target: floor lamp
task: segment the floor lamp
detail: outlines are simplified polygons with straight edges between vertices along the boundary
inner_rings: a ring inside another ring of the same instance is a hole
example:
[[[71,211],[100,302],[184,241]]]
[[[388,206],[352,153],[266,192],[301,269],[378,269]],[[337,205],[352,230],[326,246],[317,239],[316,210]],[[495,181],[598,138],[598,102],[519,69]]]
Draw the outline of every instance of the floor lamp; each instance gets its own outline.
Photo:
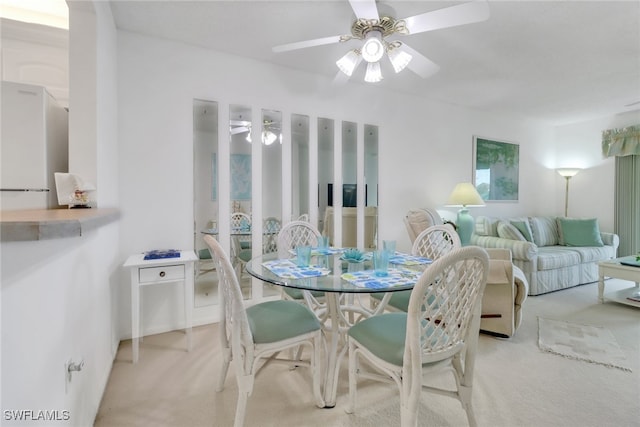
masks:
[[[558,173],[565,178],[566,182],[565,191],[565,205],[564,216],[567,217],[568,215],[568,204],[569,184],[569,180],[581,170],[577,168],[562,168],[557,170]]]
[[[456,223],[457,229],[462,245],[468,245],[470,242],[470,238],[474,228],[474,219],[469,213],[467,207],[474,206],[485,206],[484,201],[475,188],[472,183],[458,183],[449,197],[446,206],[460,206],[462,207],[458,212]]]

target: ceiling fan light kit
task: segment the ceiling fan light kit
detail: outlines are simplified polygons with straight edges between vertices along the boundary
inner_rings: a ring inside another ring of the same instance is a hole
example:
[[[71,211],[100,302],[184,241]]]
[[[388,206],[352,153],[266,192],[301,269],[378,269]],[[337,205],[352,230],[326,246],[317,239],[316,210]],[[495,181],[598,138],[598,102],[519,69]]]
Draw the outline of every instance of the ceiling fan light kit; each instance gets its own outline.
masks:
[[[382,36],[381,32],[376,30],[371,30],[367,35],[364,43],[362,47],[362,55],[364,60],[370,63],[374,63],[379,61],[384,54],[385,49],[383,45],[381,40]]]
[[[396,48],[390,45],[387,51],[388,56],[391,63],[396,73],[398,73],[408,66],[413,56],[406,52]]]
[[[407,35],[484,21],[489,18],[489,7],[486,0],[477,0],[401,19],[397,19],[390,16],[380,16],[376,0],[348,0],[356,16],[356,20],[352,25],[350,34],[334,36],[277,46],[271,50],[276,53],[352,40],[365,40],[359,49],[352,49],[335,62],[341,72],[350,78],[362,59],[368,62],[364,80],[368,82],[378,82],[382,80],[380,61],[386,52],[396,74],[407,67],[424,79],[438,70],[438,66],[426,57],[399,40],[387,40],[387,37],[398,35]]]
[[[379,62],[369,62],[367,66],[366,72],[364,80],[367,82],[373,83],[381,81],[383,78],[381,71]]]
[[[355,49],[350,51],[337,61],[336,60],[336,64],[341,71],[345,74],[350,77],[355,69],[362,59],[360,55],[360,51],[357,49]]]

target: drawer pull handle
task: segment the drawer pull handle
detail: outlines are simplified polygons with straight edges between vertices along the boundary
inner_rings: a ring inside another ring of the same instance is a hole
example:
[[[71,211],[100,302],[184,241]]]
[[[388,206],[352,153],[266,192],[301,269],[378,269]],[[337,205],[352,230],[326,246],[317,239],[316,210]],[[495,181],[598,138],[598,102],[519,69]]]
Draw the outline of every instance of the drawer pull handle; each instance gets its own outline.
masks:
[[[162,271],[159,273],[160,277],[165,277],[166,274],[165,271]]]

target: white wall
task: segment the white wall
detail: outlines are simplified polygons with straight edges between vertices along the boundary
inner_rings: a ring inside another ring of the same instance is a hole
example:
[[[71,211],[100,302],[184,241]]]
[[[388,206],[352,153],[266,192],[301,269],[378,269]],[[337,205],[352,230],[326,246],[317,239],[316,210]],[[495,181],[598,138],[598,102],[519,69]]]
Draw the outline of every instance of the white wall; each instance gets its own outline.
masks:
[[[119,321],[118,296],[121,285],[120,228],[115,222],[80,237],[30,242],[3,242],[0,246],[1,255],[2,317],[2,410],[30,410],[69,411],[69,420],[53,421],[56,425],[86,426],[93,424],[121,336],[118,329]],[[101,192],[98,201],[102,207],[118,205],[118,172],[115,67],[115,46],[116,34],[108,4],[104,2],[69,2],[73,5],[70,15],[70,54],[65,53],[72,75],[70,82],[70,167],[96,183]],[[70,360],[76,362],[85,361],[82,371],[74,374],[71,384],[65,391],[64,366]],[[3,412],[2,425],[45,425],[42,421],[12,422]],[[35,82],[46,86],[46,81]]]
[[[490,114],[382,91],[377,86],[355,83],[340,87],[331,86],[329,79],[234,56],[120,31],[118,37],[119,170],[121,179],[122,236],[122,256],[155,248],[191,248],[193,236],[193,205],[192,102],[194,98],[213,100],[221,105],[238,104],[343,120],[379,125],[380,187],[380,237],[398,239],[400,249],[408,250],[409,242],[401,220],[406,211],[417,206],[442,206],[457,182],[472,180],[472,138],[474,134],[515,142],[521,144],[520,201],[516,203],[493,203],[472,213],[492,215],[556,214],[556,205],[547,203],[559,190],[551,165],[556,162],[552,127],[503,115]],[[156,332],[180,326],[182,297],[178,287],[170,290],[156,290],[146,301],[155,309],[146,311],[145,328],[146,332]],[[122,336],[130,336],[128,295],[122,295]],[[128,279],[123,271],[121,278],[124,284]]]

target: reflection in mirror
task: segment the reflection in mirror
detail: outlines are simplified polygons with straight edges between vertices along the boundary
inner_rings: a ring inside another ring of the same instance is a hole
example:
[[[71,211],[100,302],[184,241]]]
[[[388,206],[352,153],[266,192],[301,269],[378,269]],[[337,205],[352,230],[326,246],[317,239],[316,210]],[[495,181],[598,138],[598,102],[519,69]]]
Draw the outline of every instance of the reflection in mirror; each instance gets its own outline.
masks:
[[[292,220],[309,218],[309,196],[308,192],[309,186],[309,117],[305,115],[292,114],[291,121],[292,163]]]
[[[318,118],[318,179],[319,191],[318,216],[319,220],[318,229],[322,231],[322,234],[330,237],[330,244],[332,240],[331,230],[326,226],[326,216],[331,213],[331,209],[326,208],[333,205],[333,180],[334,172],[333,168],[334,160],[334,120],[325,118]]]
[[[263,220],[262,253],[268,253],[277,252],[277,234],[280,230],[282,222],[282,112],[270,110],[262,110],[262,128],[261,132],[262,152],[262,210]],[[274,286],[264,285],[263,296],[279,295],[281,291]]]
[[[245,265],[251,258],[252,253],[251,244],[252,240],[251,236],[252,210],[251,204],[252,194],[251,156],[253,135],[252,126],[251,107],[238,105],[230,105],[230,173],[231,223],[231,259],[239,279],[244,298],[251,298],[251,281],[245,270]]]
[[[218,180],[217,171],[218,149],[218,106],[217,102],[193,99],[193,143],[194,161],[193,166],[194,176],[194,249],[199,258],[196,268],[194,303],[196,307],[218,304],[217,285],[217,276],[208,250],[203,240],[203,231],[217,232],[218,204],[217,184]]]
[[[365,247],[372,248],[377,247],[376,239],[378,230],[377,217],[378,195],[378,126],[370,125],[364,124],[364,167],[366,195],[365,222]]]
[[[357,124],[352,122],[342,121],[342,172],[343,178],[342,199],[342,247],[358,247],[357,235],[358,231],[357,200],[358,202],[357,189]]]

